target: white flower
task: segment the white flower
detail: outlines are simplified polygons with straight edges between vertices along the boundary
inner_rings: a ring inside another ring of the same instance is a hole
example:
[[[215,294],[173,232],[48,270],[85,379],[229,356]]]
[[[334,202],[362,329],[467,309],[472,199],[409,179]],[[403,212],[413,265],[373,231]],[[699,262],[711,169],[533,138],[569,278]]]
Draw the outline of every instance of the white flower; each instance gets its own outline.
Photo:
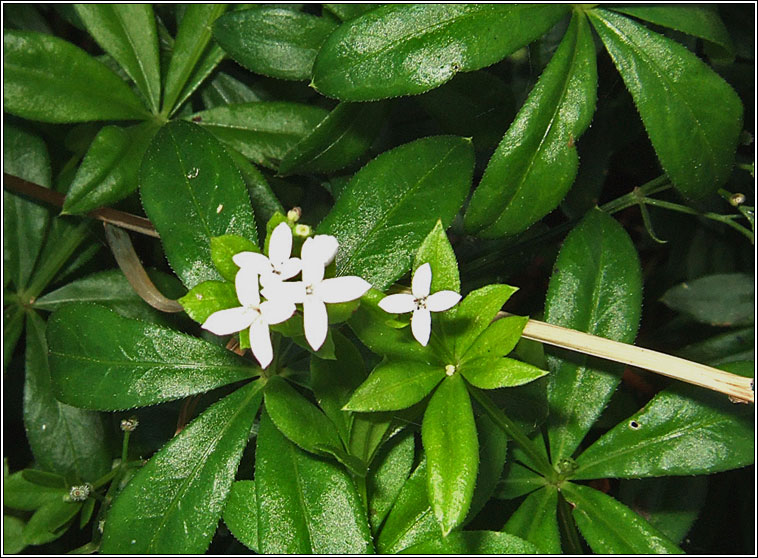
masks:
[[[411,327],[413,335],[421,345],[426,346],[429,340],[431,331],[431,312],[439,312],[447,310],[456,305],[461,298],[461,294],[448,290],[440,291],[430,295],[432,275],[430,263],[425,263],[417,269],[412,279],[412,294],[395,294],[387,296],[379,302],[379,307],[389,313],[400,313],[413,312],[411,319]]]
[[[233,256],[234,263],[241,268],[251,269],[261,277],[260,281],[263,286],[272,281],[284,281],[297,275],[301,269],[301,262],[299,258],[290,258],[293,240],[291,228],[283,221],[272,231],[269,241],[269,257],[253,252],[241,252]]]
[[[282,299],[268,300],[261,303],[259,291],[258,274],[251,267],[242,267],[235,276],[235,284],[237,297],[242,306],[218,311],[210,315],[201,327],[217,335],[225,335],[237,332],[249,328],[250,343],[253,354],[264,370],[273,360],[273,350],[270,337],[269,326],[283,322],[290,318],[295,311],[294,303]]]
[[[370,288],[371,284],[358,276],[348,276],[324,279],[325,268],[335,257],[339,245],[335,237],[328,235],[319,235],[305,240],[301,250],[302,270],[302,281],[286,283],[268,284],[264,286],[263,294],[269,299],[284,300],[303,304],[305,338],[315,351],[322,346],[327,336],[328,324],[328,316],[325,304],[346,302],[361,298]]]

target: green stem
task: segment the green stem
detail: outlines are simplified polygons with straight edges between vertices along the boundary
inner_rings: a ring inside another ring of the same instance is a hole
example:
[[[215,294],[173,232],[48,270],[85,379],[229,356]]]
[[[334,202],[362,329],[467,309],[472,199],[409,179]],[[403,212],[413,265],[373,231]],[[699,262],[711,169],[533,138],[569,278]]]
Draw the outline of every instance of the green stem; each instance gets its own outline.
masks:
[[[580,555],[584,553],[584,551],[571,511],[570,505],[561,494],[559,494],[558,503],[558,520],[561,532],[563,536],[562,539],[565,544],[564,550],[567,554]]]
[[[600,209],[610,214],[612,214],[632,206],[639,204],[641,199],[647,196],[670,189],[672,186],[665,174],[652,180],[624,195],[601,206]]]
[[[735,215],[725,215],[709,212],[700,212],[689,207],[674,203],[650,198],[645,198],[641,201],[645,204],[686,214],[698,216],[713,220],[724,224],[736,230],[749,239],[753,244],[754,240],[753,233],[732,220],[737,216]]]
[[[128,450],[129,442],[131,431],[125,429],[122,445],[122,450],[121,459],[122,463],[126,463],[128,459]]]
[[[546,457],[532,440],[509,418],[500,410],[484,392],[474,387],[467,383],[468,391],[492,420],[504,433],[516,442],[529,457],[537,470],[549,481],[553,483],[558,481],[557,473]]]

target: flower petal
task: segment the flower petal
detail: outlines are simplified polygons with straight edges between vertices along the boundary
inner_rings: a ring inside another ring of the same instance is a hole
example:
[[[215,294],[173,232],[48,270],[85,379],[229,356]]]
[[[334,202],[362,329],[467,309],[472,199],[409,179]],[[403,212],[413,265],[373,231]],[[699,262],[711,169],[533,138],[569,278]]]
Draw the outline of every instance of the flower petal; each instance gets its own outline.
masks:
[[[427,297],[426,305],[429,310],[435,312],[439,312],[447,310],[456,305],[461,300],[461,295],[454,291],[446,290],[434,293]]]
[[[325,267],[331,263],[335,257],[338,249],[338,241],[334,236],[328,235],[317,235],[305,240],[301,252],[301,257],[303,260],[318,261]]]
[[[276,299],[274,300],[268,300],[262,303],[260,307],[263,318],[269,325],[281,323],[289,319],[294,313],[296,309],[294,304],[290,301],[282,299]]]
[[[338,303],[351,301],[360,298],[371,288],[371,284],[359,277],[355,276],[345,276],[336,278],[324,279],[318,286],[316,292],[317,296],[325,303]]]
[[[268,325],[263,319],[256,319],[250,327],[250,343],[253,354],[260,364],[261,368],[265,369],[270,364],[273,359],[273,350]]]
[[[202,325],[202,328],[212,332],[217,335],[226,335],[240,331],[248,327],[254,321],[257,316],[257,312],[248,308],[242,307],[227,309],[218,311],[210,315]]]
[[[316,285],[321,282],[324,276],[325,266],[319,259],[307,259],[303,256],[302,261],[302,277],[304,285]],[[307,241],[312,239],[308,239]]]
[[[291,229],[286,223],[282,222],[272,231],[269,241],[268,253],[271,260],[275,267],[290,258],[291,251],[293,242]]]
[[[327,336],[328,324],[328,317],[325,304],[317,298],[312,296],[307,296],[303,304],[305,337],[311,347],[317,351],[323,344]]]
[[[302,270],[302,263],[300,258],[291,258],[279,264],[275,264],[275,268],[281,280],[286,280],[296,276]]]
[[[413,312],[411,320],[411,327],[413,335],[422,346],[426,346],[429,340],[431,331],[431,312],[427,309],[418,309]]]
[[[430,291],[432,276],[432,271],[429,263],[425,263],[418,268],[412,278],[412,293],[417,299],[425,297],[429,295]]]
[[[285,282],[274,280],[268,280],[264,285],[262,294],[268,301],[296,303],[302,303],[305,298],[305,284],[302,282]]]
[[[415,304],[413,295],[409,294],[395,294],[384,297],[378,304],[379,307],[386,312],[395,314],[411,312],[415,309]]]
[[[259,274],[263,274],[272,271],[272,265],[268,258],[262,254],[248,251],[235,254],[232,258],[233,262],[240,268],[249,268]]]
[[[251,267],[242,267],[237,273],[235,277],[235,285],[237,297],[242,306],[252,306],[256,307],[260,304],[259,281],[259,276]]]

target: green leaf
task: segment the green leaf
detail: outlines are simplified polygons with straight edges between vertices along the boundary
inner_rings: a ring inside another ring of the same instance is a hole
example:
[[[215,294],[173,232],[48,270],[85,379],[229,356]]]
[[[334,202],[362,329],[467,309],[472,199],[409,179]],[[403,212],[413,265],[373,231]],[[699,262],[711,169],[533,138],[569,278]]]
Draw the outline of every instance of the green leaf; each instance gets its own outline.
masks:
[[[26,374],[23,415],[27,438],[37,465],[41,468],[65,475],[70,474],[79,480],[94,481],[111,469],[111,456],[102,419],[97,413],[81,410],[59,402],[54,395],[48,363],[48,348],[45,336],[45,323],[34,311],[27,314],[26,357]]]
[[[28,521],[23,530],[23,542],[28,545],[39,545],[54,541],[64,534],[74,517],[82,507],[82,502],[71,502],[60,499],[48,502],[39,508]]]
[[[705,40],[719,48],[721,57],[733,59],[735,54],[734,45],[727,29],[720,17],[715,6],[702,5],[698,6],[684,5],[678,5],[674,10],[672,6],[628,6],[610,7],[613,11],[632,16],[651,23],[671,28]]]
[[[376,458],[376,464],[370,468],[369,473],[366,479],[368,499],[368,510],[369,520],[373,533],[376,534],[396,500],[412,469],[414,458],[415,443],[413,433],[408,431],[393,438],[383,446]]]
[[[561,554],[561,548],[557,517],[558,493],[553,486],[546,487],[531,493],[511,516],[503,528],[504,531],[520,537],[534,544],[543,554]]]
[[[469,383],[481,389],[492,389],[519,386],[530,382],[545,375],[547,371],[537,368],[532,365],[516,360],[504,357],[490,358],[485,357],[467,361],[458,368],[459,372],[464,376]]]
[[[454,308],[449,311],[444,322],[445,341],[457,360],[460,360],[479,337],[488,327],[507,300],[516,292],[517,288],[508,285],[492,284],[476,290],[470,293]]]
[[[573,506],[573,516],[580,531],[592,550],[599,554],[679,554],[684,552],[649,523],[612,497],[592,488],[571,483],[565,483],[560,491]]]
[[[36,484],[24,478],[24,471],[20,471],[11,475],[4,477],[3,486],[3,505],[9,508],[26,511],[32,511],[37,509],[49,502],[54,500],[61,501],[68,495],[68,489],[64,486],[59,486],[53,487]]]
[[[265,100],[264,96],[246,84],[227,73],[220,71],[214,74],[214,77],[201,89],[200,94],[204,108],[209,109],[224,105],[238,104]]]
[[[415,252],[439,219],[446,228],[461,206],[469,189],[473,168],[473,150],[469,140],[451,136],[439,136],[420,139],[383,153],[357,172],[330,212],[318,227],[318,232],[333,235],[338,239],[340,246],[336,261],[338,275],[358,275],[370,282],[378,289],[383,290],[408,270]]]
[[[563,16],[568,7],[556,5],[436,4],[391,5],[380,7],[342,25],[328,37],[317,55],[313,70],[313,86],[324,95],[347,101],[367,101],[425,92],[449,81],[456,73],[475,70],[491,65],[540,36]]]
[[[217,237],[211,237],[210,242],[211,258],[215,267],[226,280],[233,282],[239,269],[232,259],[234,255],[244,251],[253,252],[260,252],[256,243],[246,238],[235,235],[225,235]],[[255,239],[257,242],[257,233]]]
[[[337,332],[333,332],[336,360],[326,360],[313,356],[310,361],[311,381],[310,386],[314,393],[319,405],[326,415],[333,422],[345,444],[349,442],[353,418],[352,414],[342,410],[343,406],[348,402],[352,393],[366,378],[366,372],[363,357],[356,347],[344,336]]]
[[[210,44],[212,33],[212,24],[228,7],[224,4],[190,4],[185,11],[179,26],[165,80],[162,113],[170,116],[191,94],[223,58],[223,52],[216,44]]]
[[[460,281],[457,260],[454,252],[441,221],[438,220],[434,227],[424,240],[416,253],[413,266],[414,273],[422,264],[429,263],[432,271],[431,293],[443,290],[449,290],[460,292]]]
[[[345,410],[363,412],[388,411],[404,409],[423,399],[442,379],[445,375],[444,367],[440,365],[433,365],[417,361],[385,361],[377,366],[365,381],[357,388],[348,402],[344,407]]]
[[[325,9],[332,13],[342,21],[347,21],[355,18],[369,11],[374,9],[379,6],[375,4],[359,4],[354,3],[346,4],[341,3],[339,4],[323,4],[324,9]]]
[[[302,451],[282,436],[264,411],[261,417],[256,452],[256,477],[259,550],[263,554],[310,553],[342,554],[369,553],[373,551],[369,527],[363,506],[351,479],[341,467]]]
[[[550,282],[545,305],[545,321],[560,326],[627,343],[634,341],[640,317],[642,281],[639,261],[635,248],[626,232],[613,218],[598,210],[592,210],[568,235],[558,256]],[[621,378],[621,370],[619,366],[565,351],[549,350],[548,355],[549,374],[548,392],[550,411],[548,430],[551,454],[554,461],[563,457],[570,457],[609,401]]]
[[[436,520],[428,501],[427,490],[427,472],[426,461],[422,460],[413,473],[403,486],[377,538],[377,551],[382,554],[389,554],[396,553],[421,541],[440,535],[440,527]]]
[[[462,357],[463,362],[474,359],[499,357],[504,356],[513,351],[521,337],[522,331],[529,319],[527,316],[508,316],[491,323],[476,339]]]
[[[730,362],[745,360],[755,360],[755,327],[749,327],[729,331],[683,347],[674,353],[679,357],[713,366]]]
[[[754,462],[753,432],[753,413],[750,407],[735,405],[722,395],[685,384],[679,384],[657,394],[642,410],[616,426],[583,452],[577,459],[577,469],[572,478],[582,479],[605,478],[634,478],[656,476],[708,474],[744,466]]]
[[[470,508],[465,523],[472,521],[493,496],[505,464],[507,452],[507,438],[504,432],[486,415],[479,415],[476,419],[479,447],[479,461],[478,474]]]
[[[21,473],[24,479],[36,485],[44,487],[57,488],[66,488],[68,484],[64,476],[58,473],[49,472],[36,469],[24,469]]]
[[[428,491],[435,516],[439,522],[444,537],[463,522],[469,509],[474,490],[478,468],[479,454],[476,426],[469,396],[464,382],[460,375],[456,374],[445,379],[434,393],[427,407],[422,424],[422,439],[427,460],[428,474]]]
[[[10,277],[18,292],[26,286],[43,243],[45,231],[48,225],[49,213],[45,207],[18,195],[3,191],[3,217],[4,277]],[[52,182],[50,161],[45,143],[41,138],[10,124],[3,126],[3,158],[4,172],[49,188]],[[12,352],[12,346],[6,346],[6,350]]]
[[[648,522],[677,544],[681,543],[698,517],[705,502],[708,486],[708,477],[669,477],[627,480],[620,482],[619,499],[639,515],[646,518]]]
[[[92,143],[70,186],[63,205],[63,212],[69,214],[84,214],[91,210],[119,201],[137,189],[140,164],[148,146],[158,130],[158,125],[152,122],[147,122],[125,129],[118,126],[107,126],[102,128]]]
[[[341,449],[342,445],[336,427],[323,412],[291,386],[288,382],[279,376],[274,376],[268,380],[265,390],[265,403],[267,413],[282,434],[299,447],[309,452],[323,454],[325,448],[334,448]]]
[[[212,314],[220,310],[238,307],[242,304],[238,300],[234,284],[226,281],[205,281],[193,287],[185,296],[177,300],[190,317],[197,322],[201,324],[205,322]]]
[[[27,546],[23,539],[23,531],[25,524],[22,520],[16,517],[4,514],[3,519],[3,554],[18,554]]]
[[[238,63],[252,72],[275,78],[300,81],[309,79],[314,60],[321,45],[336,26],[329,19],[277,7],[256,7],[256,8],[231,12],[219,18],[213,25],[213,35],[220,46]]]
[[[109,512],[104,531],[101,552],[108,554],[113,553],[203,553],[210,543],[234,478],[236,470],[260,404],[262,383],[252,382],[211,406],[185,429],[166,444],[135,476],[116,498]]]
[[[79,4],[74,6],[77,14],[81,19],[89,32],[107,54],[113,57],[134,82],[148,101],[147,104],[154,114],[158,114],[160,103],[160,73],[156,24],[152,6],[147,4]]]
[[[222,348],[203,340],[162,327],[122,317],[104,307],[86,303],[76,303],[65,306],[53,313],[48,322],[48,337],[51,373],[55,395],[63,402],[83,408],[102,410],[118,410],[154,404],[203,392],[257,375],[259,370],[248,361]]]
[[[71,43],[50,35],[32,32],[4,30],[4,109],[9,112],[26,119],[57,123],[84,122],[94,120],[139,120],[150,117],[141,101],[123,80],[105,66]]]
[[[518,498],[545,486],[546,482],[545,478],[525,466],[519,462],[514,460],[512,455],[506,464],[502,479],[495,494],[496,498],[508,500]]]
[[[682,283],[667,290],[661,298],[662,302],[675,311],[686,313],[699,322],[717,326],[738,326],[754,324],[755,287],[752,275],[736,273],[710,275]]]
[[[247,188],[254,210],[260,230],[265,232],[265,225],[274,213],[284,211],[283,206],[274,193],[268,183],[266,179],[257,168],[248,161],[244,156],[234,149],[229,148],[228,152],[238,170],[242,176]]]
[[[516,554],[540,554],[538,548],[529,542],[514,535],[495,531],[466,531],[453,533],[447,536],[438,536],[413,545],[402,550],[401,554],[432,555],[443,554],[468,555],[493,554],[497,555]]]
[[[704,63],[678,43],[652,32],[628,18],[602,9],[594,9],[588,12],[595,28],[610,54],[634,100],[661,165],[679,192],[689,198],[700,198],[717,190],[729,177],[742,124],[743,107],[738,96],[728,84]]]
[[[211,261],[210,238],[227,234],[235,234],[251,239],[257,239],[254,217],[244,183],[224,149],[212,136],[197,126],[186,122],[176,121],[165,125],[155,136],[143,159],[140,182],[141,197],[146,214],[158,231],[169,263],[185,285],[190,288],[205,280],[220,278]]]
[[[314,129],[328,114],[325,110],[315,106],[283,101],[271,101],[222,106],[197,113],[187,118],[197,123],[210,132],[218,139],[236,150],[256,164],[275,169],[288,151],[296,144],[311,133]]]
[[[232,484],[223,512],[223,521],[237,540],[253,551],[259,554],[258,525],[258,509],[255,481],[237,481]]]
[[[312,132],[304,137],[287,152],[279,165],[278,171],[280,175],[313,173],[332,173],[350,165],[367,152],[382,127],[387,110],[385,103],[340,103],[314,128]]]
[[[497,237],[522,232],[555,208],[567,193],[576,176],[578,164],[575,142],[588,127],[595,109],[597,74],[594,44],[590,28],[585,17],[577,12],[553,57],[493,155],[473,196],[465,217],[466,229],[484,237]]]

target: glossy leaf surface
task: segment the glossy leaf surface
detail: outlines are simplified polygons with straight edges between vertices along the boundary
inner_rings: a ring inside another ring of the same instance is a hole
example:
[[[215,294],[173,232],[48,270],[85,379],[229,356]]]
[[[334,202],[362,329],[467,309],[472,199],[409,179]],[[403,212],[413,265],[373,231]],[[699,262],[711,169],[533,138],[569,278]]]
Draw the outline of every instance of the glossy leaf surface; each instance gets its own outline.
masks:
[[[358,275],[370,282],[378,289],[384,289],[408,270],[414,253],[439,219],[446,228],[461,206],[469,188],[473,169],[473,152],[470,141],[452,136],[441,136],[420,139],[384,153],[370,162],[355,175],[330,212],[318,227],[318,232],[333,235],[339,240],[340,248],[337,258],[337,275]]]
[[[134,82],[145,97],[152,112],[157,114],[160,106],[160,73],[156,24],[152,6],[148,4],[80,4],[75,6],[76,11],[89,32],[103,49],[114,58]]]
[[[641,517],[612,497],[592,488],[571,483],[565,483],[561,492],[572,505],[574,518],[579,529],[593,551],[602,554],[675,554],[684,553],[676,545]]]
[[[177,300],[191,318],[202,325],[213,313],[225,309],[239,307],[241,304],[238,299],[234,284],[228,281],[204,281],[194,287],[184,296]]]
[[[458,72],[475,70],[491,65],[543,34],[565,13],[566,8],[558,5],[430,4],[392,5],[380,7],[342,25],[326,40],[318,54],[313,69],[313,85],[322,94],[348,101],[367,101],[420,93],[434,88],[449,80]]]
[[[65,402],[83,408],[103,410],[116,410],[137,407],[180,398],[258,375],[258,369],[250,362],[222,348],[197,338],[162,327],[122,317],[107,308],[94,304],[78,303],[65,306],[53,313],[48,324],[48,334],[51,374],[56,397]]]
[[[259,548],[258,531],[258,509],[255,482],[246,480],[244,481],[237,481],[232,484],[223,512],[223,521],[237,540],[257,553]]]
[[[634,100],[661,165],[681,194],[691,198],[700,198],[714,191],[725,182],[731,172],[738,136],[741,130],[743,109],[740,99],[731,87],[718,75],[688,50],[674,41],[661,36],[621,15],[601,9],[594,9],[589,12],[592,23],[612,58]]]
[[[143,160],[140,178],[140,190],[143,205],[148,217],[159,232],[168,261],[183,283],[190,288],[205,280],[221,278],[212,263],[210,251],[210,238],[227,234],[236,234],[253,240],[257,238],[254,217],[245,185],[230,159],[216,139],[196,125],[177,120],[165,126],[156,134]]]
[[[256,477],[259,549],[261,553],[277,554],[290,553],[318,553],[341,554],[369,553],[373,551],[369,527],[363,507],[351,479],[342,467],[302,451],[281,435],[265,412],[261,418],[256,453]]]
[[[191,118],[223,142],[232,147],[254,163],[275,169],[288,151],[298,142],[309,134],[329,114],[319,107],[296,103],[280,101],[272,101],[223,106],[193,114]]]
[[[469,509],[475,486],[479,460],[479,450],[476,426],[469,396],[463,378],[456,374],[445,379],[434,393],[427,407],[422,424],[422,439],[427,460],[428,476],[428,490],[434,513],[442,529],[442,534],[446,535],[464,520]]]
[[[510,358],[478,358],[468,361],[459,368],[460,372],[469,383],[481,389],[492,389],[519,386],[530,382],[545,375],[547,371],[537,368],[532,365]]]
[[[476,339],[463,355],[464,361],[481,358],[491,358],[505,356],[515,349],[524,327],[528,321],[528,316],[507,316],[492,322]]]
[[[376,464],[371,467],[367,480],[367,491],[369,503],[368,513],[372,531],[376,533],[392,507],[399,493],[411,472],[413,464],[415,444],[412,432],[397,436],[383,446],[376,458]]]
[[[521,232],[555,208],[568,191],[576,176],[578,165],[578,157],[574,143],[588,127],[595,110],[597,75],[594,44],[591,31],[584,15],[575,14],[567,31],[557,50],[493,155],[467,210],[465,223],[468,230],[484,237],[511,235]]]
[[[451,290],[459,293],[461,288],[457,259],[441,221],[437,221],[433,228],[426,237],[419,248],[414,258],[413,273],[422,265],[428,262],[432,271],[432,276],[430,292],[432,293],[444,290]]]
[[[252,241],[246,238],[235,235],[225,235],[217,237],[210,238],[211,256],[214,265],[221,275],[229,282],[233,282],[240,267],[236,265],[233,260],[234,255],[244,251],[256,252],[260,251],[257,245]]]
[[[214,533],[251,428],[261,400],[261,383],[255,382],[245,386],[211,406],[185,429],[165,445],[136,475],[114,501],[106,522],[101,551],[105,553],[201,553],[206,550]]]
[[[530,494],[510,517],[503,528],[504,531],[518,536],[532,543],[544,553],[549,554],[561,554],[560,536],[557,519],[558,491],[553,487],[549,486]]]
[[[545,321],[551,323],[630,344],[635,338],[641,311],[641,274],[638,256],[629,236],[613,218],[597,209],[589,213],[567,237],[556,261],[546,298]],[[548,428],[551,455],[556,460],[562,457],[570,457],[606,405],[621,378],[620,367],[573,353],[550,350],[548,354],[549,375],[548,394],[550,409]]]
[[[329,19],[278,7],[265,7],[229,12],[215,21],[213,28],[214,38],[227,54],[244,67],[255,73],[275,78],[293,80],[306,80],[310,78],[312,66],[319,48],[326,38],[335,29],[335,24]]]
[[[4,30],[4,109],[10,113],[32,120],[56,123],[83,122],[95,120],[126,120],[147,118],[149,114],[141,102],[124,81],[104,65],[79,48],[57,37],[40,33]]]
[[[440,365],[432,365],[417,361],[386,361],[375,368],[366,380],[355,391],[345,407],[346,410],[365,412],[388,411],[404,409],[420,401],[438,384],[445,374],[444,367]]]
[[[453,533],[445,537],[439,537],[431,538],[402,550],[401,554],[432,555],[444,554],[463,555],[493,554],[497,555],[516,554],[539,554],[538,548],[525,540],[507,533],[494,531],[466,531]]]

